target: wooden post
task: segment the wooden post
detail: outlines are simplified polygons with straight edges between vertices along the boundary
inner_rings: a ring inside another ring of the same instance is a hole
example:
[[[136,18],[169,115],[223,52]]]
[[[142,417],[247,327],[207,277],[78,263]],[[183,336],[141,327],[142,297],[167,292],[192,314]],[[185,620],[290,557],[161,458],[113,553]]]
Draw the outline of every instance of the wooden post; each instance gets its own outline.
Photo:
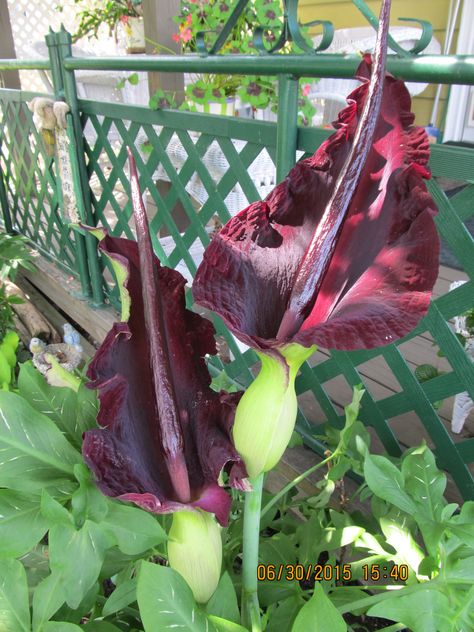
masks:
[[[162,45],[174,51],[178,54],[182,51],[179,43],[175,42],[172,38],[173,33],[177,32],[177,25],[173,22],[172,18],[179,13],[180,7],[180,0],[143,0],[143,11],[145,28],[146,46],[146,52],[151,53],[155,52],[155,43]],[[158,89],[169,91],[175,93],[175,99],[178,104],[182,102],[184,97],[184,79],[182,73],[149,73],[149,86],[151,95]]]
[[[16,58],[16,54],[14,44],[12,32],[7,0],[0,0],[0,58],[5,59]],[[11,71],[2,71],[1,75],[3,86],[4,88],[19,89],[21,88],[19,73],[16,69]]]
[[[177,32],[178,28],[176,23],[171,19],[180,12],[180,0],[142,0],[146,41],[146,53],[155,53],[156,44],[163,45],[179,54],[181,53],[181,45],[172,39],[172,34]],[[154,72],[148,74],[150,97],[158,89],[174,93],[174,98],[178,106],[184,99],[184,75],[180,73],[160,73]],[[172,211],[173,219],[179,231],[183,231],[189,224],[189,220],[181,202],[178,199]],[[157,181],[156,186],[161,196],[166,196],[171,186],[169,182]],[[148,211],[154,215],[155,207],[153,201],[148,199]],[[160,230],[160,235],[165,236],[169,234],[167,227],[163,226]],[[170,54],[165,51],[158,50],[156,54]]]

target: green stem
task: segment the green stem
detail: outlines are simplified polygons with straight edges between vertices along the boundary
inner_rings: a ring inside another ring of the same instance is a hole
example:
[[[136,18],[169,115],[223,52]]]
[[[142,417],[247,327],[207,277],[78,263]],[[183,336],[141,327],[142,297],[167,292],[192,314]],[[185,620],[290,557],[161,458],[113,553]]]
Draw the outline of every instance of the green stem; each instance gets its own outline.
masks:
[[[276,494],[273,497],[264,507],[261,512],[261,518],[288,492],[295,486],[297,485],[308,476],[318,469],[322,467],[332,460],[341,453],[336,449],[332,454],[322,461],[311,467],[291,481],[285,486]]]
[[[242,624],[253,632],[261,632],[260,609],[258,599],[258,583],[257,574],[260,525],[260,515],[264,473],[262,473],[250,481],[252,485],[252,491],[245,493],[243,533],[242,597]]]

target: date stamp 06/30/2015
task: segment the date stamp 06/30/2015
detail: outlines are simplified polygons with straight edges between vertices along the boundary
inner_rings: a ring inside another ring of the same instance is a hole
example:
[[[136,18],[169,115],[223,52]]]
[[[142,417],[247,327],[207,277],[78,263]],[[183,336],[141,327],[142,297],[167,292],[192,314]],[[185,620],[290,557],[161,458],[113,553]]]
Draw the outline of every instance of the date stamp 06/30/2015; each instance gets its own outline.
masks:
[[[324,564],[259,564],[257,568],[257,579],[260,581],[341,581],[349,581],[354,580],[352,571],[351,564],[334,565]],[[408,566],[404,564],[385,565],[385,564],[362,565],[362,576],[357,579],[374,582],[387,580],[392,582],[405,581],[408,579],[409,571]]]

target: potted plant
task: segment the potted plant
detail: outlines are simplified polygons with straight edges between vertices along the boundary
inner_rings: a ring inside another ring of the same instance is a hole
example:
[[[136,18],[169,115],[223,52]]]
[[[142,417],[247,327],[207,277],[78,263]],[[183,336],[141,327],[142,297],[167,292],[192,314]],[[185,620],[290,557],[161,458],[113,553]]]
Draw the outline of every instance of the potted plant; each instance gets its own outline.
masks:
[[[189,75],[186,90],[186,107],[191,110],[232,115],[235,98],[243,105],[250,108],[255,118],[275,120],[277,89],[275,78],[264,76]],[[210,44],[220,32],[231,14],[233,7],[224,0],[182,0],[180,12],[174,19],[178,26],[178,32],[173,35],[174,40],[181,43],[184,52],[197,52],[197,33],[205,32],[206,43]],[[222,54],[255,54],[254,35],[254,28],[257,23],[265,28],[264,39],[270,46],[276,40],[277,34],[283,23],[283,16],[280,2],[264,2],[252,0],[241,14],[230,35],[220,52]],[[315,111],[306,95],[301,89],[299,123],[305,125],[309,125]],[[292,44],[286,46],[284,52],[296,52],[296,47]]]
[[[110,35],[115,34],[116,40],[118,27],[122,29],[127,53],[145,53],[145,40],[141,0],[95,0],[91,3],[84,0],[74,0],[81,7],[78,14],[79,26],[73,37],[74,42],[86,36],[98,38],[99,30],[103,25],[107,25]]]

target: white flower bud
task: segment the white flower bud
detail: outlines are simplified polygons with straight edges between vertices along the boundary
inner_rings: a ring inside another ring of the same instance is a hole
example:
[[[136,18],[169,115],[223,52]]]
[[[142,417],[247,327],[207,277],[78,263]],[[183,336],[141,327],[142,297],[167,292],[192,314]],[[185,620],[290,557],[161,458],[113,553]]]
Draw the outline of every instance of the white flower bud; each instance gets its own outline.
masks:
[[[170,566],[182,575],[192,590],[196,603],[206,603],[215,591],[220,578],[222,559],[222,545],[220,527],[213,515],[201,510],[188,511],[184,510],[173,513],[173,521],[168,537],[168,558]]]
[[[297,412],[297,400],[294,386],[297,373],[303,362],[315,352],[316,346],[306,348],[296,344],[290,344],[280,349],[273,354],[258,352],[262,365],[258,376],[244,394],[237,407],[233,430],[234,445],[244,460],[250,479],[273,468],[281,458],[290,440],[295,424]]]

